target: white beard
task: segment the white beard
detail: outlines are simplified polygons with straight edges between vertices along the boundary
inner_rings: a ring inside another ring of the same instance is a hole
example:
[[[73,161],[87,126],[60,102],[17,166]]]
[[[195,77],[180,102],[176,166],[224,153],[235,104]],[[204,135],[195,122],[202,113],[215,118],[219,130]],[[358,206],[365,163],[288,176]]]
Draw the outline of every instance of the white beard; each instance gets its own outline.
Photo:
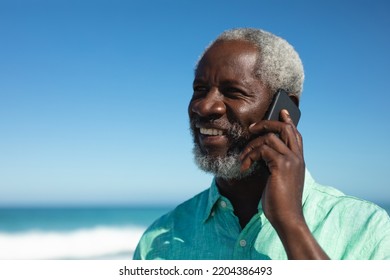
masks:
[[[244,172],[240,172],[241,165],[240,156],[240,152],[235,152],[225,156],[221,157],[215,157],[204,154],[198,144],[195,141],[193,151],[195,162],[200,169],[206,172],[214,174],[217,177],[222,178],[228,180],[234,179],[238,180],[246,177],[250,175],[256,171],[258,165],[255,161],[250,168]]]
[[[245,130],[242,126],[237,123],[231,124],[221,121],[219,122],[219,126],[227,128],[227,136],[230,140],[232,146],[225,156],[211,156],[201,150],[200,145],[196,139],[196,134],[194,133],[196,129],[196,120],[190,120],[190,128],[193,138],[194,146],[193,151],[195,162],[200,169],[213,174],[217,177],[229,180],[230,179],[242,179],[252,174],[257,170],[259,165],[257,162],[253,163],[247,171],[243,172],[240,171],[241,167],[240,154],[249,141],[249,132]]]

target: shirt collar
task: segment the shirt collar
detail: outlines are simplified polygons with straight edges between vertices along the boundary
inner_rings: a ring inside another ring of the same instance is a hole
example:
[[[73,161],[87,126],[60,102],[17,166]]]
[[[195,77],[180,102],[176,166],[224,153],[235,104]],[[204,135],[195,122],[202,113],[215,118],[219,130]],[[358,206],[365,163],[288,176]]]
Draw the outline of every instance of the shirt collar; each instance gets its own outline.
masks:
[[[305,173],[305,180],[303,192],[302,197],[302,205],[304,205],[310,192],[310,191],[316,183],[315,181],[308,170],[306,168]]]
[[[205,211],[203,222],[206,222],[207,220],[210,216],[213,210],[214,206],[218,200],[221,196],[221,195],[219,192],[216,182],[216,178],[214,177],[210,186],[209,191],[208,199]]]
[[[221,198],[221,194],[219,192],[216,182],[216,178],[214,177],[211,183],[211,185],[209,189],[208,199],[206,207],[204,214],[204,217],[203,222],[206,222],[212,214],[214,206],[219,199]],[[302,205],[304,205],[311,189],[315,183],[315,182],[310,173],[306,168],[305,172],[305,176],[304,187],[302,197]],[[261,202],[260,200],[258,207],[259,213],[263,213],[262,206]]]

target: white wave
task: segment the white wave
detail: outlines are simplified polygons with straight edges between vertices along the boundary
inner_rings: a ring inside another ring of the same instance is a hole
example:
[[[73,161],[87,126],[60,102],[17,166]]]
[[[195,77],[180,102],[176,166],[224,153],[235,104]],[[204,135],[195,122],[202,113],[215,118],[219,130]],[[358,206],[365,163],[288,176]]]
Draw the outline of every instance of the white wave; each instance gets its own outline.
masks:
[[[51,259],[131,259],[135,248],[142,234],[145,229],[140,227],[98,227],[90,229],[82,229],[66,232],[55,232],[33,231],[18,233],[8,233],[0,232],[0,259],[5,260],[13,260],[18,259],[29,260],[38,259],[42,260]]]

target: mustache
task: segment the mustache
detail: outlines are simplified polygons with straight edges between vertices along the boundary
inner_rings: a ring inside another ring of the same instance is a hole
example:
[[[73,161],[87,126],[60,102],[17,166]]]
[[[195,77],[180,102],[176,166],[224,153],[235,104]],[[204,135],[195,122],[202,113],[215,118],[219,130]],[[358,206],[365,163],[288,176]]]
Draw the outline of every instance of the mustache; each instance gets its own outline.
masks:
[[[196,128],[197,125],[201,126],[205,126],[210,125],[214,127],[219,129],[228,130],[231,125],[228,121],[222,119],[218,119],[202,118],[198,116],[195,116],[190,119],[190,123],[192,128]]]
[[[250,133],[248,128],[246,128],[237,122],[231,123],[224,119],[216,119],[202,118],[198,116],[193,116],[195,117],[190,118],[190,126],[192,135],[194,135],[196,130],[197,130],[196,126],[210,126],[226,131],[226,136],[233,140],[246,140],[250,139]]]

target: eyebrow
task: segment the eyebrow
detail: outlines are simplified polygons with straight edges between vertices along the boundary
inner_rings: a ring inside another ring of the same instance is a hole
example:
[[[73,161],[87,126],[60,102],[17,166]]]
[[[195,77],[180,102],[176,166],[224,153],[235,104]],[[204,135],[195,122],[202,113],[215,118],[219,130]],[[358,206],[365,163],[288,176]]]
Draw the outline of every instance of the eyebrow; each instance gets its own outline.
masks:
[[[248,83],[242,80],[236,80],[226,79],[219,83],[223,86],[233,85],[242,86],[247,86]],[[202,83],[207,83],[207,81],[205,79],[201,78],[195,78],[193,82],[193,84]]]
[[[195,78],[193,82],[193,84],[202,83],[206,83],[204,79],[196,78]]]
[[[221,83],[221,85],[225,86],[228,85],[246,86],[248,84],[245,81],[241,80],[234,80],[226,79],[228,80],[223,80]]]

